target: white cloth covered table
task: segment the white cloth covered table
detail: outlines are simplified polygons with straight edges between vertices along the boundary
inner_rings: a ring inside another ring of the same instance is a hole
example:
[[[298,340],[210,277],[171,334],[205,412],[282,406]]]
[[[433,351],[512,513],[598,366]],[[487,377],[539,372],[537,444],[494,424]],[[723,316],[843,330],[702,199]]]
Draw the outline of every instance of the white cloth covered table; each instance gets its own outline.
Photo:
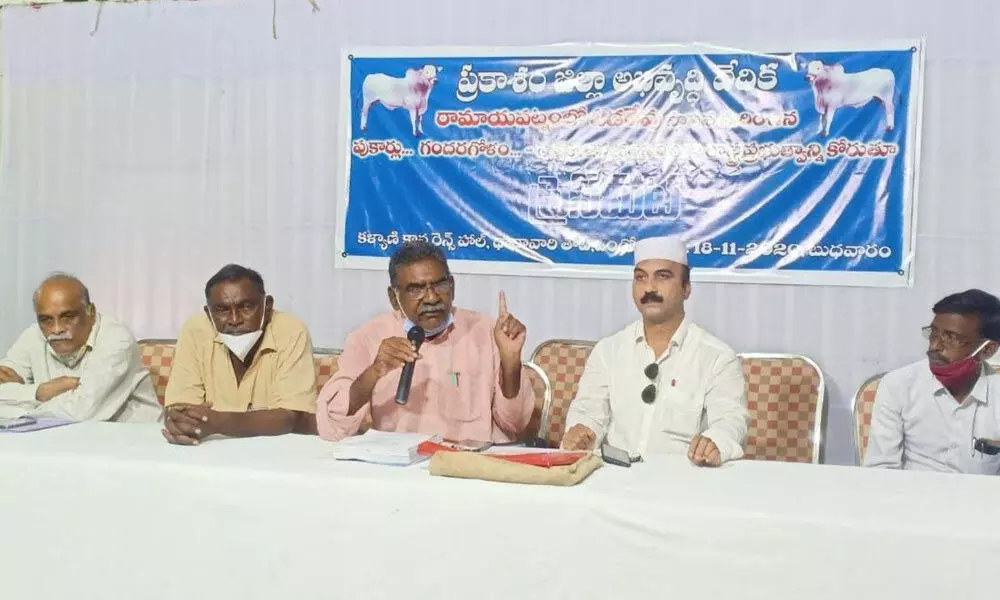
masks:
[[[741,461],[714,470],[691,467],[683,457],[663,457],[626,469],[607,466],[575,488],[533,487],[431,477],[425,467],[386,467],[329,460],[330,445],[312,436],[210,441],[199,447],[171,447],[148,425],[89,423],[28,434],[0,434],[0,597],[12,599],[92,599],[475,598],[838,598],[961,598],[993,595],[1000,549],[1000,481],[994,478]]]

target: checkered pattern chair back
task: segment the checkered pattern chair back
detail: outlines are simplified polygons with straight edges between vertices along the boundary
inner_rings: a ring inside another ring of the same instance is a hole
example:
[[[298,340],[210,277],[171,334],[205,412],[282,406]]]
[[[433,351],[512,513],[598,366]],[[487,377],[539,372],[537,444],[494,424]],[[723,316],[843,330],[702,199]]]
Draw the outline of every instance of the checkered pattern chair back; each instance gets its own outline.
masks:
[[[546,440],[550,447],[559,447],[565,428],[567,411],[577,392],[579,381],[584,371],[587,359],[596,342],[575,340],[555,340],[543,341],[534,351],[531,362],[541,368],[549,384],[549,392],[548,407],[543,411],[542,416],[540,437]]]
[[[323,348],[313,348],[315,370],[316,374],[316,388],[317,394],[332,377],[338,369],[339,357],[342,351],[337,349]]]
[[[165,394],[174,356],[176,339],[148,339],[139,341],[140,355],[143,366],[149,371],[151,379],[158,400],[161,405],[165,402]]]
[[[745,459],[791,462],[819,462],[820,454],[825,386],[823,374],[815,362],[803,356],[755,354],[740,354],[746,382],[746,393],[750,420],[745,449]]]
[[[852,410],[854,425],[856,455],[859,465],[863,463],[869,439],[869,433],[877,390],[884,373],[869,378],[859,389],[853,399]]]

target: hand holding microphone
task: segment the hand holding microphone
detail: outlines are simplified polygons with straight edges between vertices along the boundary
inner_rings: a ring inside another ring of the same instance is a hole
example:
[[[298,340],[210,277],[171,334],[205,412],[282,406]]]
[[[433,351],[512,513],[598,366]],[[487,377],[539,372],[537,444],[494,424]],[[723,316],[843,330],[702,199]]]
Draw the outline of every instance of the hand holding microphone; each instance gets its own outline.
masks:
[[[400,337],[393,337],[382,340],[372,365],[378,380],[405,365],[420,358],[416,344],[406,338]]]
[[[412,344],[413,352],[416,356],[411,360],[406,362],[403,367],[397,389],[395,400],[397,404],[404,405],[408,402],[408,395],[410,390],[416,359],[420,357],[417,353],[425,338],[425,332],[423,328],[415,325],[407,332],[407,340]]]
[[[410,373],[406,380],[412,379],[413,363],[420,358],[418,351],[419,343],[412,341],[419,337],[421,344],[424,337],[424,331],[418,327],[414,327],[410,331],[411,338],[393,337],[383,339],[379,346],[372,364],[355,380],[350,389],[350,399],[347,414],[352,416],[371,402],[373,390],[378,382],[387,375],[404,367],[409,367]],[[413,329],[420,329],[419,334]],[[408,395],[409,382],[406,386]]]

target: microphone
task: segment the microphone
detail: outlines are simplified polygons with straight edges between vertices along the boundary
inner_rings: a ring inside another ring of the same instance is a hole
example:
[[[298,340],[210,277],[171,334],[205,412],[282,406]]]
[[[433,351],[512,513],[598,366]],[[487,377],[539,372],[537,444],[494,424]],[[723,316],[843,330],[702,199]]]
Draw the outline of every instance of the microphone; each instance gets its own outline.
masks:
[[[408,362],[403,365],[400,377],[395,398],[396,403],[400,405],[407,405],[408,398],[415,366],[415,362]],[[415,325],[407,332],[407,339],[415,345],[415,348],[418,352],[425,338],[425,331],[422,327]]]

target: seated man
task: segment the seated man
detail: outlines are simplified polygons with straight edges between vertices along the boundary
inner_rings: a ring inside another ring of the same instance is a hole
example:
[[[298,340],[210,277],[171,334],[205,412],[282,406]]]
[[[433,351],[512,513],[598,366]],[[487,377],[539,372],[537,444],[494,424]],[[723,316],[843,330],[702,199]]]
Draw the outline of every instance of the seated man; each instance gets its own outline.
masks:
[[[394,310],[376,317],[349,334],[336,375],[324,386],[318,398],[317,425],[321,437],[334,441],[356,434],[368,414],[376,430],[434,433],[453,441],[509,442],[516,439],[528,424],[533,407],[533,392],[521,367],[521,352],[526,338],[526,327],[507,312],[504,295],[500,296],[499,319],[453,307],[454,281],[442,250],[423,241],[404,243],[390,259],[388,300]],[[408,402],[402,406],[394,400],[403,364],[415,361]],[[415,324],[426,331],[426,340],[418,351],[406,336]]]
[[[974,439],[1000,439],[1000,374],[985,362],[996,352],[1000,338],[1000,300],[984,291],[973,289],[945,297],[933,306],[934,317],[931,324],[922,330],[928,341],[927,358],[887,373],[878,385],[864,466],[963,473],[992,474],[1000,473],[1000,455],[989,455],[976,449]]]
[[[142,367],[139,349],[131,332],[122,324],[96,311],[86,287],[77,278],[64,274],[56,274],[46,279],[33,295],[37,322],[24,331],[0,363],[0,417],[46,417],[74,420],[154,422],[159,419],[161,412],[148,372]]]
[[[562,447],[575,450],[599,448],[603,442],[629,453],[634,458],[653,453],[684,453],[697,465],[717,466],[726,461],[741,458],[748,422],[743,371],[738,357],[727,345],[686,318],[684,304],[691,291],[686,247],[679,237],[657,237],[635,243],[632,296],[642,318],[615,334],[598,342],[588,359],[577,394],[567,414],[567,428]]]
[[[166,425],[162,435],[171,443],[192,445],[213,434],[237,437],[272,435],[311,430],[316,398],[315,372],[310,335],[304,323],[293,316],[273,309],[273,298],[266,294],[263,280],[256,271],[237,265],[226,265],[208,281],[205,288],[207,307],[184,324],[180,332],[166,394]]]

